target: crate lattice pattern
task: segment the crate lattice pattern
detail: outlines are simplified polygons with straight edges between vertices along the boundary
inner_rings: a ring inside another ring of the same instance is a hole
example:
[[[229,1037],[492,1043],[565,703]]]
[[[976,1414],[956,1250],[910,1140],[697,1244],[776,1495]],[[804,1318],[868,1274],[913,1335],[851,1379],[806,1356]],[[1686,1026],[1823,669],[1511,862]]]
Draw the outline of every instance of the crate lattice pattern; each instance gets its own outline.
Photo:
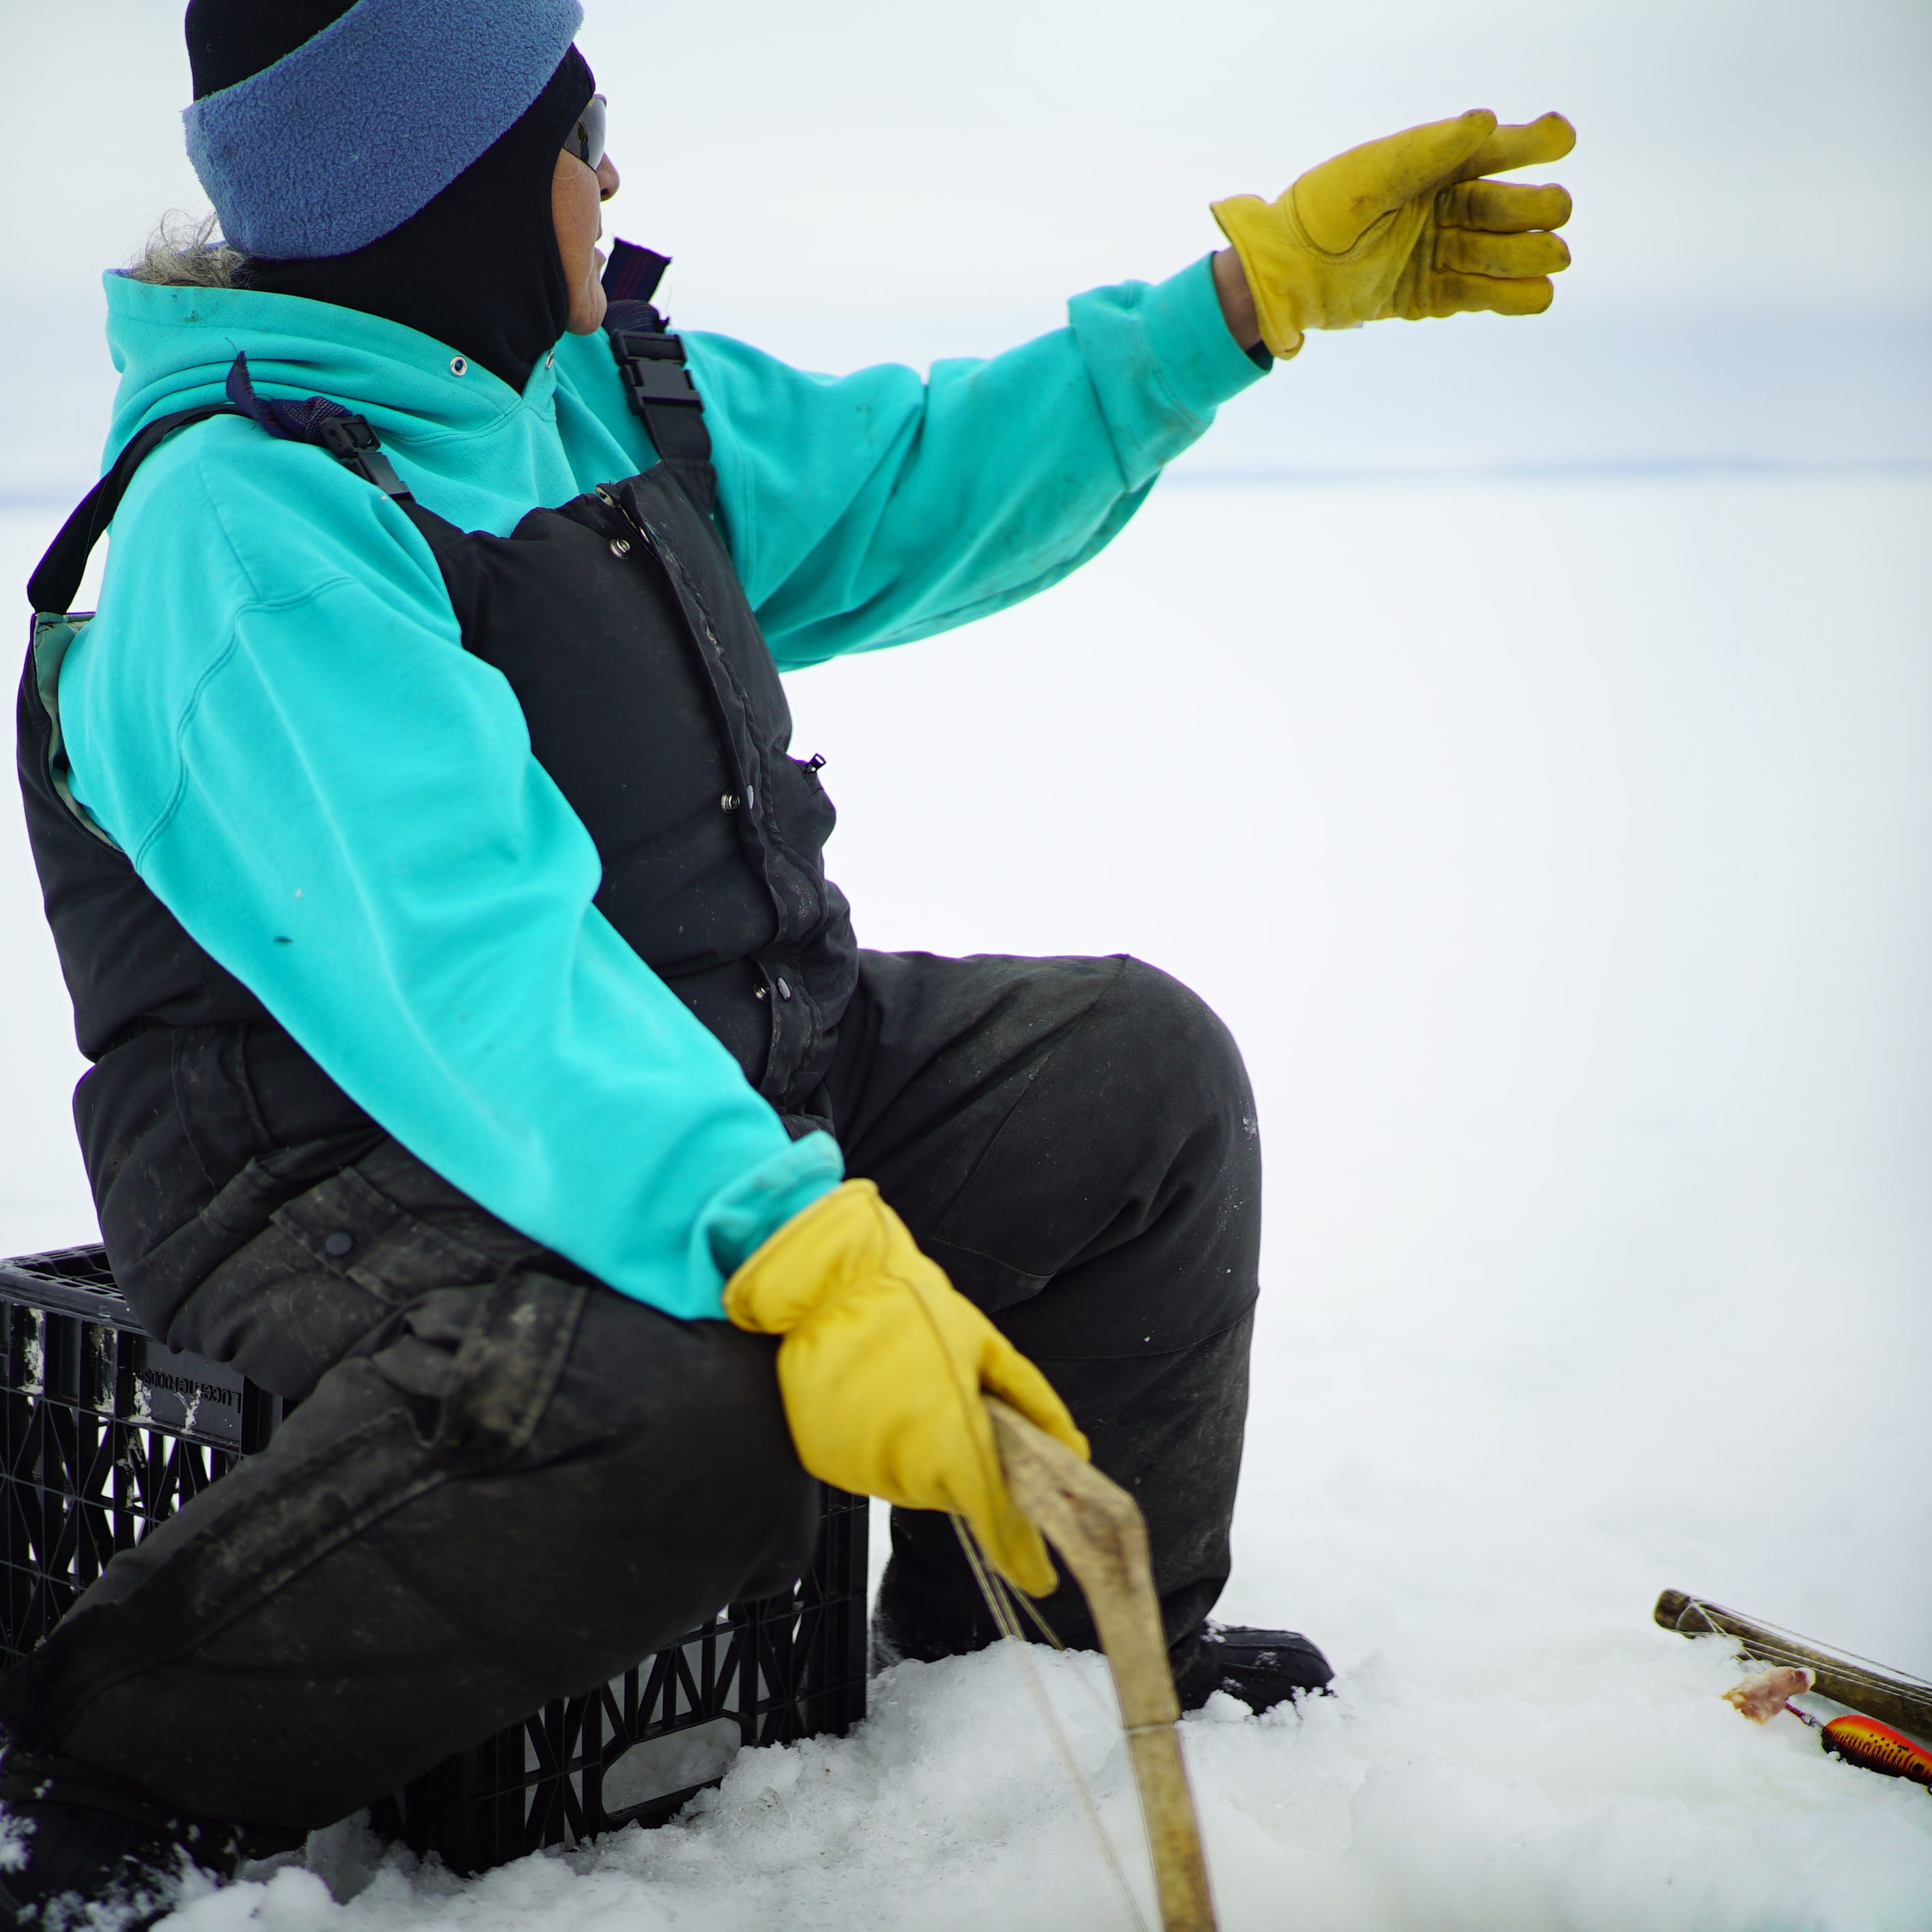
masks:
[[[580,1696],[555,1700],[523,1722],[452,1756],[374,1808],[377,1828],[464,1873],[483,1870],[547,1845],[573,1843],[625,1822],[661,1822],[722,1772],[739,1748],[848,1730],[866,1709],[866,1501],[825,1490],[820,1539],[811,1570],[791,1594],[734,1604],[608,1684]],[[228,1366],[168,1349],[144,1334],[115,1287],[102,1250],[92,1246],[0,1262],[0,1660],[10,1662],[38,1643],[110,1561],[269,1441],[285,1406]]]

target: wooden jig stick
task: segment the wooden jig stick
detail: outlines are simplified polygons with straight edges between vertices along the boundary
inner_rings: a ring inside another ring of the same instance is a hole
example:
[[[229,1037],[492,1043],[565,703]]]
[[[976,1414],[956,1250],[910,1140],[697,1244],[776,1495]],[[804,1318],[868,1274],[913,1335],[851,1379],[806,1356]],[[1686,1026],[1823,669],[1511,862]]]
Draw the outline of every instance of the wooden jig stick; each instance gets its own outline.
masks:
[[[1144,1522],[1132,1496],[1006,1404],[989,1395],[986,1400],[1007,1484],[1015,1502],[1057,1550],[1082,1588],[1114,1682],[1148,1840],[1164,1932],[1215,1932],[1215,1921],[1196,1813],[1174,1726],[1180,1714],[1152,1577]]]

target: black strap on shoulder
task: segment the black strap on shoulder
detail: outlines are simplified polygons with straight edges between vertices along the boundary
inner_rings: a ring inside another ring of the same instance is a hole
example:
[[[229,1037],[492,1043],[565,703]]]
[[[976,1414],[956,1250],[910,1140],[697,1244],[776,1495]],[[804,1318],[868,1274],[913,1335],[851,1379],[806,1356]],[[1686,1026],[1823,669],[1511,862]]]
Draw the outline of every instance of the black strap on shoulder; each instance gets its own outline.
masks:
[[[108,527],[139,464],[162,440],[177,430],[217,416],[238,413],[230,404],[212,404],[176,412],[149,424],[128,442],[111,467],[68,518],[28,579],[26,593],[36,614],[57,614],[68,613],[77,595],[92,548]]]
[[[604,325],[631,406],[642,421],[660,456],[688,484],[698,488],[707,512],[716,482],[710,470],[712,443],[704,420],[703,402],[686,368],[683,344],[651,302],[669,260],[622,240],[615,242],[602,280],[608,302]]]
[[[347,467],[397,501],[412,500],[366,419],[326,399],[314,397],[289,403],[261,397],[254,388],[243,355],[238,355],[226,383],[229,400],[176,412],[149,424],[129,440],[109,470],[69,518],[28,580],[28,596],[36,614],[65,614],[77,595],[92,548],[110,525],[137,468],[160,443],[175,431],[220,415],[244,416],[278,438],[311,442],[327,449]]]
[[[274,438],[309,442],[326,449],[350,470],[398,502],[412,501],[366,418],[326,398],[314,396],[295,400],[280,400],[259,395],[250,379],[244,354],[238,354],[225,384],[230,402]]]

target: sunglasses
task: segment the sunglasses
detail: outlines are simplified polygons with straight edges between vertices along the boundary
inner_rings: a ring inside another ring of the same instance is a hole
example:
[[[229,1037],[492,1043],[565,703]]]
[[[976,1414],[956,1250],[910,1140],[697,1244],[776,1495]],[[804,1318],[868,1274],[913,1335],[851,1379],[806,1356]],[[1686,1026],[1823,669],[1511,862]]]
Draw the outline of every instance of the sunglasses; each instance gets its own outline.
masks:
[[[574,154],[594,171],[600,166],[605,152],[607,125],[607,98],[601,94],[592,95],[563,145],[565,152]]]

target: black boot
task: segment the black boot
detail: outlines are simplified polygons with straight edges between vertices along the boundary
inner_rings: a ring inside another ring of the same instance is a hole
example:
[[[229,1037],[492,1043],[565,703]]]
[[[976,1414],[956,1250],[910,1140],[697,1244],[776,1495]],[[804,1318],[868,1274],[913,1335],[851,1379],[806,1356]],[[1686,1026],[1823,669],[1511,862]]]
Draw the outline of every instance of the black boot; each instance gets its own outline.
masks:
[[[107,1923],[125,1932],[153,1925],[178,1904],[185,1873],[195,1860],[185,1843],[166,1832],[110,1813],[60,1802],[8,1802],[0,1815],[0,1924],[41,1928]]]
[[[238,1859],[298,1843],[294,1837],[172,1816],[134,1789],[64,1760],[32,1755],[10,1749],[0,1769],[0,1928],[32,1927],[38,1932],[112,1926],[118,1932],[141,1932],[176,1908],[190,1871],[198,1869],[220,1880],[231,1875]]]
[[[1209,1620],[1195,1636],[1176,1646],[1171,1655],[1178,1699],[1184,1711],[1200,1708],[1216,1690],[1225,1690],[1257,1713],[1304,1694],[1326,1693],[1334,1672],[1318,1646],[1299,1632],[1223,1626]]]

